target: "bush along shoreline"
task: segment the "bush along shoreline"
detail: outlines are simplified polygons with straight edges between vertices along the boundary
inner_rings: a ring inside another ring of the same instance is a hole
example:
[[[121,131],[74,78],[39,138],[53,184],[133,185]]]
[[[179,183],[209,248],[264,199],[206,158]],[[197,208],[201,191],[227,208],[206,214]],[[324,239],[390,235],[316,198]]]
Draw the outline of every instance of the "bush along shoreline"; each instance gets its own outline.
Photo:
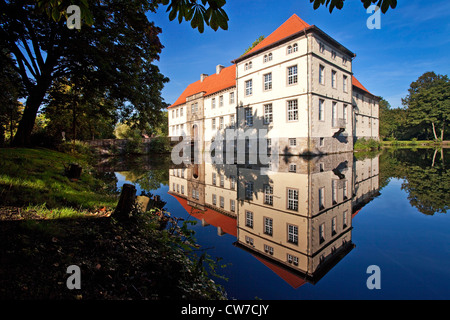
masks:
[[[114,213],[119,197],[103,179],[97,176],[85,157],[46,149],[0,149],[0,252],[2,267],[0,271],[0,299],[27,299],[129,300],[200,299],[215,300],[226,299],[226,292],[211,279],[218,276],[215,272],[219,262],[199,249],[188,223],[173,218],[163,208],[149,206],[145,211],[135,205],[128,219],[119,219]],[[83,169],[79,179],[72,180],[67,177],[65,167],[69,163],[78,163]],[[72,275],[67,271],[70,266],[78,266],[80,274],[80,289],[71,288]]]

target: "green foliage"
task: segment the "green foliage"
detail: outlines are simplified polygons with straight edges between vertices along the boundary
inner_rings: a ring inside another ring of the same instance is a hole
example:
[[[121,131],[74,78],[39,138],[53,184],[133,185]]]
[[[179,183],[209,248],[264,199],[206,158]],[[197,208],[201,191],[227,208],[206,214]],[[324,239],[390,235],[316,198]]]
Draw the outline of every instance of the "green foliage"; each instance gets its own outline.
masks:
[[[354,147],[355,150],[374,150],[379,148],[380,146],[380,142],[376,140],[372,139],[365,140],[367,139],[364,138],[360,138],[355,142]]]
[[[408,90],[409,94],[402,100],[403,105],[408,108],[408,122],[412,125],[418,127],[431,127],[434,138],[443,140],[445,133],[445,126],[450,120],[450,82],[447,75],[437,75],[433,72],[426,72],[415,81],[411,83],[410,87]],[[439,137],[436,132],[437,128],[441,131]]]
[[[448,190],[450,189],[450,176],[449,149],[436,149],[432,148],[420,149],[415,149],[389,148],[382,153],[380,157],[380,187],[386,186],[390,178],[395,178],[402,179],[402,189],[406,191],[411,205],[415,207],[422,213],[428,215],[432,215],[436,213],[446,213],[449,209],[450,198]]]
[[[396,8],[397,4],[397,0],[361,0],[362,4],[366,10],[370,5],[375,4],[379,7],[380,7],[382,12],[386,13],[389,8],[393,8],[392,9]],[[345,0],[310,0],[310,3],[313,3],[313,7],[316,11],[320,6],[324,5],[329,8],[329,11],[331,14],[335,7],[336,8],[340,10],[343,8]]]
[[[45,207],[50,210],[70,208],[80,211],[91,211],[102,207],[113,208],[117,202],[117,196],[110,193],[111,187],[99,177],[94,176],[92,169],[85,158],[86,154],[76,156],[46,149],[27,149],[21,148],[7,149],[0,149],[0,203],[4,205],[25,206],[37,206],[46,203]],[[64,175],[65,169],[70,163],[79,163],[83,168],[81,177],[79,181],[71,181]]]
[[[252,43],[253,44],[249,47],[248,47],[242,55],[244,55],[251,50],[256,46],[262,41],[264,40],[265,36],[263,35],[259,37]]]

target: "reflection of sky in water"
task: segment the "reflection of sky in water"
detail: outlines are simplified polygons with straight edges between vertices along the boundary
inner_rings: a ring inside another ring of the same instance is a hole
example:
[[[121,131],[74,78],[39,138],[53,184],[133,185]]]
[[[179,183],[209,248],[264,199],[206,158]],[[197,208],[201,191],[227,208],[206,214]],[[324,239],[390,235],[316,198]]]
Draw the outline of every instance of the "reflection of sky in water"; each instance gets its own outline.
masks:
[[[166,208],[171,214],[184,218],[198,221],[194,227],[196,241],[213,257],[223,258],[221,263],[230,265],[218,271],[226,277],[229,281],[216,280],[225,286],[230,298],[243,299],[253,299],[257,297],[263,299],[295,300],[300,299],[449,299],[450,273],[448,268],[450,262],[450,218],[445,214],[424,215],[411,205],[406,191],[402,189],[403,179],[391,178],[388,184],[380,190],[380,194],[364,206],[352,219],[352,227],[351,240],[356,246],[315,284],[306,283],[295,289],[278,274],[247,251],[233,245],[237,240],[235,236],[228,234],[219,236],[217,227],[212,225],[203,227],[200,220],[192,218],[176,198],[168,193],[170,186],[164,185],[150,193],[160,195],[162,199],[167,202]],[[378,265],[381,271],[381,290],[369,290],[365,284],[369,275],[365,272],[370,265]],[[119,188],[126,181],[123,175],[116,173]],[[137,194],[141,192],[140,187],[136,184]]]

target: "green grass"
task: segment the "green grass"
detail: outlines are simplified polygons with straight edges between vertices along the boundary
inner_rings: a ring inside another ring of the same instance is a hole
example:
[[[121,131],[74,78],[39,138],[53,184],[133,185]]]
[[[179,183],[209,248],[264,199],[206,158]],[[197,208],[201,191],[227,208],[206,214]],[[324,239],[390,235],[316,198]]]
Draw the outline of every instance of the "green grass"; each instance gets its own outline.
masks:
[[[76,212],[91,211],[104,207],[113,208],[117,202],[117,197],[109,193],[110,185],[95,176],[94,172],[87,159],[81,155],[72,155],[46,149],[5,148],[0,150],[0,205],[30,207],[35,211],[48,217],[61,217],[74,216]],[[72,163],[79,163],[83,169],[81,177],[78,181],[71,181],[65,174],[65,167]]]

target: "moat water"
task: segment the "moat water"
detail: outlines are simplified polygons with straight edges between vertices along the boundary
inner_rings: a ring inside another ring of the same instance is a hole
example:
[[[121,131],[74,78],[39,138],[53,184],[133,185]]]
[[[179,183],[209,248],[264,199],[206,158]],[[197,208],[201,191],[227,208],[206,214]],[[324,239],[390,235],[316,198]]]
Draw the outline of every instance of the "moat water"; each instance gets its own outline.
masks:
[[[450,201],[450,149],[387,149],[379,153],[347,155],[309,159],[281,159],[277,170],[264,173],[256,166],[242,165],[175,166],[171,164],[170,157],[154,159],[147,157],[106,169],[119,188],[125,183],[135,184],[138,195],[142,192],[158,195],[166,202],[165,208],[172,215],[197,222],[192,227],[198,244],[213,258],[220,258],[218,273],[226,279],[214,278],[216,282],[223,286],[230,299],[298,300],[313,299],[450,299],[450,219],[448,212]]]

